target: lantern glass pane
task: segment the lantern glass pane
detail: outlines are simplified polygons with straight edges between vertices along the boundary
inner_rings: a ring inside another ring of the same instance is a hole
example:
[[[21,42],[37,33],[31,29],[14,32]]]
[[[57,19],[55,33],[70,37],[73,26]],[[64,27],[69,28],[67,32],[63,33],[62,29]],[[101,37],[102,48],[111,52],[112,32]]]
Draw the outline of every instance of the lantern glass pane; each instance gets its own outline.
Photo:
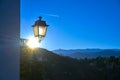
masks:
[[[41,36],[45,36],[46,34],[46,27],[39,27],[39,35]]]
[[[39,35],[42,35],[43,34],[43,30],[40,26],[39,28]]]
[[[33,26],[35,38],[36,37],[39,35],[38,28],[36,25],[34,28]]]

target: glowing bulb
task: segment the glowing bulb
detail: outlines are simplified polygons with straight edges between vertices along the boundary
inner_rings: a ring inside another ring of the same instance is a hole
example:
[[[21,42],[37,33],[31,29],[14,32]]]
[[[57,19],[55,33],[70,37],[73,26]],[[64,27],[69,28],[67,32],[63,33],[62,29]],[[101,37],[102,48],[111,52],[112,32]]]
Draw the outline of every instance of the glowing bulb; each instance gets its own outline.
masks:
[[[34,48],[39,47],[39,40],[33,37],[31,37],[28,39],[27,46],[29,46],[30,48]]]
[[[39,29],[39,34],[42,35],[43,30],[40,28]]]

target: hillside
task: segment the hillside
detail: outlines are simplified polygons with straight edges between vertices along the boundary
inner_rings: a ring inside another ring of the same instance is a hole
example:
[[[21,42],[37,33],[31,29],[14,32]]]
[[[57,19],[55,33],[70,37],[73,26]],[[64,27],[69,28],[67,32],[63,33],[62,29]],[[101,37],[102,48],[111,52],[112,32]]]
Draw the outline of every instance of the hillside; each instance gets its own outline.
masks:
[[[71,57],[66,57],[58,55],[52,52],[45,49],[37,49],[32,52],[32,51],[28,49],[29,50],[22,49],[21,52],[21,80],[118,80],[120,79],[119,75],[120,77],[119,71],[120,73],[120,58],[110,57],[111,58],[106,58],[98,57],[95,59],[79,59],[81,60],[70,58]],[[33,54],[31,55],[35,57],[34,58],[29,56],[33,53],[34,51],[34,56]]]
[[[42,65],[43,67],[44,65],[44,70],[42,70],[42,74],[44,74],[46,80],[76,80],[80,78],[80,76],[77,76],[82,73],[78,71],[82,71],[82,66],[81,68],[78,62],[80,61],[67,57],[64,57],[56,54],[52,52],[45,49],[38,49],[34,51],[34,55],[35,53],[34,57],[35,57],[34,59],[38,58],[37,59],[37,60],[33,62],[41,63]],[[21,55],[22,53],[21,58],[21,66],[26,65],[25,63],[24,65],[25,62],[28,63],[29,61],[30,56],[31,52],[30,50],[25,51],[22,49],[23,51],[20,52],[22,52]],[[21,74],[22,78],[23,77],[22,75],[24,74]],[[26,73],[30,73],[28,72],[30,71],[26,72]],[[43,75],[42,78],[44,79]],[[41,75],[41,72],[40,73]],[[72,76],[73,75],[75,76]]]

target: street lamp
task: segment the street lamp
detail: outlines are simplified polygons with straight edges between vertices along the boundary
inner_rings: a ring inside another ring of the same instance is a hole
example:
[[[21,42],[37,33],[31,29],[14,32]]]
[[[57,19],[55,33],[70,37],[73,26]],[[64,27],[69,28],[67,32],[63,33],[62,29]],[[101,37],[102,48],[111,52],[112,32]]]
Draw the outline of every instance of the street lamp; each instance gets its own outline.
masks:
[[[47,36],[46,35],[47,27],[50,26],[46,24],[46,21],[43,21],[41,15],[37,21],[34,21],[36,22],[32,25],[33,29],[34,35],[35,38],[31,38],[28,43],[29,47],[33,48],[32,49],[32,50],[33,55],[35,55],[36,52],[35,52],[34,48],[38,47],[39,43],[43,37]],[[36,40],[36,38],[37,38],[37,39]],[[38,43],[38,41],[39,41],[39,42]],[[33,42],[34,42],[34,43],[33,44]]]
[[[40,15],[39,20],[35,21],[34,25],[32,25],[34,34],[34,36],[38,38],[39,40],[40,42],[42,38],[46,36],[47,27],[50,26],[46,24],[46,21],[41,20],[42,18]]]
[[[40,42],[42,38],[46,36],[46,33],[48,25],[47,26],[46,21],[41,20],[42,18],[43,17],[39,17],[39,20],[35,21],[34,25],[32,25],[34,34],[34,37],[30,37],[29,39],[21,39],[20,41],[20,45],[23,46],[27,46],[24,48],[22,48],[22,52],[23,50],[24,52],[23,51],[24,55],[22,53],[23,57],[22,55],[23,58],[22,59],[25,59],[27,62],[26,66],[27,64],[28,66],[28,68],[24,67],[29,70],[25,70],[28,71],[28,73],[29,77],[27,78],[31,77],[33,79],[31,80],[35,80],[37,78],[33,77],[34,73],[33,72],[35,67],[33,66],[35,62],[37,62],[38,61],[37,50],[38,49],[40,48],[36,48],[39,46],[39,43]],[[21,77],[26,79],[26,75],[24,78],[24,73],[21,75],[23,76]],[[28,54],[28,53],[32,53],[33,54]],[[23,63],[26,61],[22,62]],[[39,42],[37,41],[39,40]],[[20,60],[22,61],[24,60]],[[24,66],[23,64],[22,66]]]

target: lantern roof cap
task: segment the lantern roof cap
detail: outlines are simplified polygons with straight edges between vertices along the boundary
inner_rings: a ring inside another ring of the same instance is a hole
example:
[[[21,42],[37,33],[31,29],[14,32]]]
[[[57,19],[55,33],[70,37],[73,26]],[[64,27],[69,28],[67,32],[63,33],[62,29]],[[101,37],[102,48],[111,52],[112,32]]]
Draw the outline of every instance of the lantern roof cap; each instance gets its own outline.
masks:
[[[33,24],[33,28],[35,26],[48,26],[46,27],[50,26],[46,24],[46,21],[43,21],[41,16],[39,16],[39,20],[35,21],[34,26]]]

